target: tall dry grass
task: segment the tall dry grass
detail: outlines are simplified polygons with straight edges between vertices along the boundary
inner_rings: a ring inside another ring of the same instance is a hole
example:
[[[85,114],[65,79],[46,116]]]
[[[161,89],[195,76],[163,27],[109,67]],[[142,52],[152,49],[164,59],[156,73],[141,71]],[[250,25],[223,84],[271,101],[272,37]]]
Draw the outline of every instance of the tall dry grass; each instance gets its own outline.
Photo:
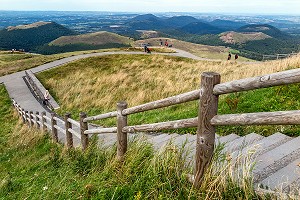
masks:
[[[84,59],[73,63],[68,64],[59,68],[44,72],[39,76],[44,83],[54,94],[65,110],[70,110],[75,107],[79,107],[83,110],[97,107],[105,110],[110,109],[114,109],[117,101],[122,100],[126,100],[130,106],[132,106],[144,103],[193,90],[198,89],[200,84],[200,73],[207,71],[212,71],[220,73],[222,78],[222,82],[230,81],[250,77],[262,75],[299,67],[300,65],[300,56],[296,56],[291,58],[277,61],[250,63],[195,61],[187,59],[156,55],[151,56],[141,55],[112,55],[100,57]]]

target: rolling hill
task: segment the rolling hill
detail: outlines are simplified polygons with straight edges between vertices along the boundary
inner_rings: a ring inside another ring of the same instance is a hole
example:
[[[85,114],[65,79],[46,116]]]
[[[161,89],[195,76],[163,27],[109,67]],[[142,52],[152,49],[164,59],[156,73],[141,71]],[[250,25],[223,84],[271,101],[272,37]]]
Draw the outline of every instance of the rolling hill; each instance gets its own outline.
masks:
[[[217,20],[215,20],[209,23],[212,25],[224,30],[235,30],[239,28],[247,25],[247,23],[241,22],[239,22],[227,20],[215,19]]]
[[[79,35],[65,36],[60,37],[52,41],[48,44],[46,44],[37,48],[37,52],[44,54],[51,54],[67,52],[75,51],[90,50],[99,49],[110,48],[129,47],[133,41],[127,37],[122,36],[117,34],[104,31],[100,31],[102,32],[91,33]]]
[[[240,32],[261,32],[275,38],[280,39],[288,39],[292,37],[281,31],[275,27],[267,24],[251,24],[253,25],[248,25],[240,27],[237,31]]]
[[[188,33],[195,34],[203,35],[206,34],[217,34],[222,32],[222,29],[219,28],[203,22],[197,21],[199,22],[194,22],[180,28],[180,30]]]
[[[26,51],[33,51],[37,46],[43,45],[52,41],[62,36],[73,35],[75,34],[75,32],[65,27],[54,22],[39,22],[31,24],[17,26],[15,27],[9,27],[0,31],[0,49],[8,50],[9,49],[23,49]]]
[[[241,44],[245,43],[249,41],[259,40],[263,40],[267,38],[271,38],[270,36],[265,34],[261,32],[254,32],[240,33],[232,31],[228,31],[230,32],[225,32],[220,34],[220,39],[226,43],[233,44]]]

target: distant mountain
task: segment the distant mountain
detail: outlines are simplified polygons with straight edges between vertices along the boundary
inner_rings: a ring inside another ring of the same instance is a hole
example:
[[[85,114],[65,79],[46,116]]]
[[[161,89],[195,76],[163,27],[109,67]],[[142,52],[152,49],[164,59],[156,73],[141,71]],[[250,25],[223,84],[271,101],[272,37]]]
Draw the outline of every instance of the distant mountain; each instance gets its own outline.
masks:
[[[246,23],[242,22],[238,22],[227,20],[215,19],[217,20],[215,20],[209,23],[212,25],[217,27],[221,29],[223,29],[227,31],[230,30],[230,31],[235,30],[243,26],[249,25]]]
[[[44,44],[48,43],[57,38],[63,36],[69,35],[73,35],[76,33],[65,27],[54,22],[38,22],[32,24],[16,26],[17,27],[9,27],[0,31],[0,49],[25,49],[25,51],[32,51],[37,47]]]
[[[158,21],[162,20],[162,19],[152,14],[146,14],[142,15],[139,15],[135,17],[134,17],[128,21]]]
[[[60,37],[49,43],[39,47],[35,51],[42,54],[51,54],[67,52],[87,50],[103,49],[108,48],[112,48],[129,47],[133,41],[127,37],[122,36],[117,34],[104,31],[100,31],[102,32],[98,32],[92,33],[79,35],[65,36]]]
[[[275,27],[267,24],[251,24],[253,25],[248,25],[241,27],[236,31],[241,32],[261,32],[266,34],[272,37],[279,39],[287,39],[291,38],[291,36],[281,31]]]
[[[203,35],[206,34],[217,34],[222,32],[223,30],[219,28],[203,22],[194,22],[180,28],[181,31],[184,31],[188,33],[195,34]]]
[[[139,15],[127,21],[126,26],[130,27],[130,29],[139,30],[156,30],[165,28],[167,25],[164,21],[164,20],[151,14],[147,14],[143,15]]]
[[[176,16],[166,19],[165,18],[165,22],[169,25],[168,26],[176,27],[177,28],[182,27],[194,22],[199,22],[199,20],[193,17],[189,16]]]

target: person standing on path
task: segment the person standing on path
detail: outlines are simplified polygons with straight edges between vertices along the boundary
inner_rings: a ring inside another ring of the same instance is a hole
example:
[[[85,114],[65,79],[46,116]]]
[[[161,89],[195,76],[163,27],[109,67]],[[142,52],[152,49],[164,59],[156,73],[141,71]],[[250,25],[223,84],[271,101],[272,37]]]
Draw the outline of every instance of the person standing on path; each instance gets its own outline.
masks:
[[[235,54],[235,60],[239,59],[238,58],[238,54]]]
[[[228,61],[231,60],[231,53],[228,54],[228,60],[227,58]]]

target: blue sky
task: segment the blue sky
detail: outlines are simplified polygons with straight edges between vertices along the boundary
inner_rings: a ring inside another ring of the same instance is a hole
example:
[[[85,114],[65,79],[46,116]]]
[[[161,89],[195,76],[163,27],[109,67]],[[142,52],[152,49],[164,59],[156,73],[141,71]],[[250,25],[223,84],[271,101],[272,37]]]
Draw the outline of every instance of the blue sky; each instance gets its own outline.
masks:
[[[257,14],[289,14],[300,15],[300,0],[225,0],[0,0],[0,10],[46,10],[69,11],[114,11],[137,12],[194,12],[217,13],[234,13]]]

